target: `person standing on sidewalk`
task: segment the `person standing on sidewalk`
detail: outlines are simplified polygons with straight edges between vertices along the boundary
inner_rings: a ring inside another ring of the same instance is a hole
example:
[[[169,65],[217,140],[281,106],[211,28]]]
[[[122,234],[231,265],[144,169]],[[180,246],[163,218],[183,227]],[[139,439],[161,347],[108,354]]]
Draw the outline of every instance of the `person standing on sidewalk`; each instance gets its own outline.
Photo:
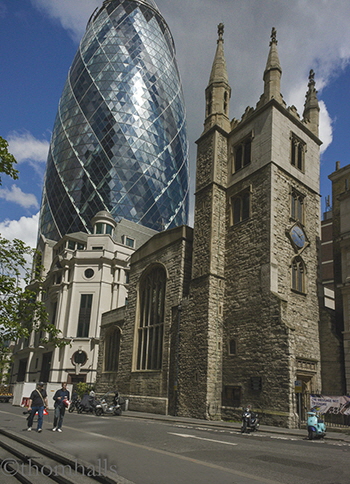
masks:
[[[28,405],[28,410],[30,413],[28,419],[28,426],[27,431],[32,431],[33,419],[37,411],[38,413],[38,419],[37,430],[39,433],[42,431],[43,417],[44,408],[48,408],[48,403],[47,394],[43,387],[45,383],[39,382],[36,389],[31,393]]]
[[[53,427],[52,431],[62,432],[62,425],[66,407],[68,403],[70,398],[70,394],[67,388],[67,382],[62,382],[62,388],[56,391],[53,398],[55,402],[54,407],[55,408],[54,415],[54,420]]]

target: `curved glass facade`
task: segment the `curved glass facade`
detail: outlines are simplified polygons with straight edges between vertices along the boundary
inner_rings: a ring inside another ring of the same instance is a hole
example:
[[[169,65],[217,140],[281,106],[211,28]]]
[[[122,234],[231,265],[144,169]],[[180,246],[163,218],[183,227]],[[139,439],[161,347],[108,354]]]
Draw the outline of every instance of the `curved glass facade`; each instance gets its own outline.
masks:
[[[47,238],[57,240],[66,234],[79,231],[91,232],[91,219],[99,211],[108,210],[116,221],[124,218],[157,230],[162,230],[187,223],[188,211],[188,146],[183,95],[171,33],[153,0],[107,0],[91,18],[72,65],[60,101],[50,146],[42,199],[39,230]]]

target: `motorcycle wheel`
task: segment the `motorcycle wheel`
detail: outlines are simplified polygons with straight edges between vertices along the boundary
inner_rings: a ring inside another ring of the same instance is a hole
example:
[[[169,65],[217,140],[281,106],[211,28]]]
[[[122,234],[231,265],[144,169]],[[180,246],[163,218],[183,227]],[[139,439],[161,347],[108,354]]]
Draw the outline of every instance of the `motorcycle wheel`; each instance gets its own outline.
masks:
[[[118,410],[117,408],[114,412],[114,415],[118,416],[122,415],[122,410],[120,407]]]
[[[81,406],[79,406],[77,410],[77,413],[81,414],[83,411],[83,407]]]
[[[73,405],[70,405],[69,409],[68,407],[68,412],[71,413],[74,411],[75,407],[75,405],[71,404]]]
[[[242,425],[241,429],[241,433],[245,433],[247,429],[247,424],[244,422]]]
[[[103,412],[102,408],[96,408],[95,411],[96,416],[100,416],[104,413]]]
[[[314,440],[316,437],[316,431],[310,430],[309,429],[308,435],[308,439],[310,440]]]

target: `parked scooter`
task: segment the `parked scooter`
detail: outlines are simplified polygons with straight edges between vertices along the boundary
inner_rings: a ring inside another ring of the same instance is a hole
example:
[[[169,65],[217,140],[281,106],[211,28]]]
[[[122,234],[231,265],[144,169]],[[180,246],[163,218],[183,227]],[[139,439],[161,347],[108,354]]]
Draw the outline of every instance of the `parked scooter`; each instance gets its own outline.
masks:
[[[118,392],[116,392],[113,398],[113,402],[108,404],[107,400],[110,393],[109,391],[107,394],[103,396],[101,400],[96,406],[95,410],[95,414],[98,416],[105,415],[103,414],[121,415],[122,413],[122,407],[124,403],[124,399],[123,398],[119,396]]]
[[[251,406],[249,406],[244,409],[242,416],[242,420],[241,433],[245,433],[246,432],[248,433],[259,430],[259,421],[258,414],[252,411],[250,407]]]
[[[315,410],[311,410],[313,411],[308,412],[307,425],[308,435],[308,439],[311,440],[320,439],[325,437],[326,433],[326,426],[324,420],[319,416]]]

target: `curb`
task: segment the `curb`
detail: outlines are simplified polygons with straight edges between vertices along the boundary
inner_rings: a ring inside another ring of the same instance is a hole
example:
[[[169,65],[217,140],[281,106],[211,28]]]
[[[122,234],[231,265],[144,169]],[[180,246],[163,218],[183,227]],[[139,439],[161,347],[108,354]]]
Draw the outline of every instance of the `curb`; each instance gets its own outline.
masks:
[[[215,427],[237,430],[240,430],[241,426],[240,423],[234,423],[222,421],[215,421],[195,419],[190,418],[156,414],[148,414],[126,411],[128,412],[123,412],[123,416],[127,417],[136,418],[147,420],[157,420],[170,423],[179,423],[204,426]],[[307,439],[307,433],[305,425],[300,429],[291,429],[278,427],[260,426],[258,431],[272,434],[287,435]],[[326,440],[341,441],[350,443],[350,429],[332,428],[328,428],[327,431]],[[329,435],[333,433],[339,435]]]

